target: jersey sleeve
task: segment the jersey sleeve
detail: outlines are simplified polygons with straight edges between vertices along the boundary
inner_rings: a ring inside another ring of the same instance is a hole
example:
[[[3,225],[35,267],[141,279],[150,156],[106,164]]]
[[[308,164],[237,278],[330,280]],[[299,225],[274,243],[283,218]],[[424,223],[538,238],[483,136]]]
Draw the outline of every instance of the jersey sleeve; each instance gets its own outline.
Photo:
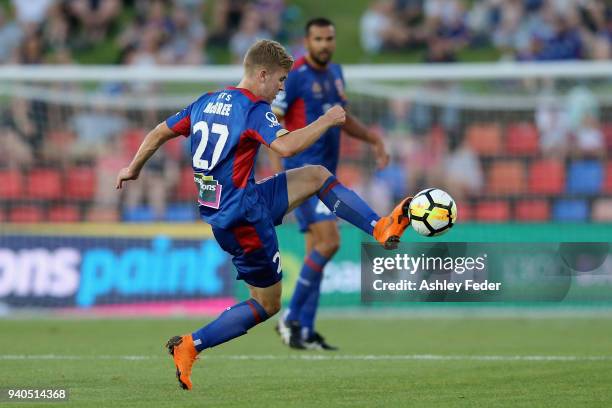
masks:
[[[169,128],[178,134],[188,137],[191,133],[190,128],[191,130],[190,116],[191,110],[193,103],[173,115],[167,118],[165,122]]]
[[[289,133],[279,122],[275,114],[273,113],[270,105],[265,103],[259,103],[250,112],[247,122],[247,130],[254,139],[267,146],[268,146],[277,138]]]
[[[288,76],[285,82],[285,90],[279,92],[272,104],[272,108],[273,112],[284,117],[289,108],[298,97],[298,76],[297,71],[291,71]]]

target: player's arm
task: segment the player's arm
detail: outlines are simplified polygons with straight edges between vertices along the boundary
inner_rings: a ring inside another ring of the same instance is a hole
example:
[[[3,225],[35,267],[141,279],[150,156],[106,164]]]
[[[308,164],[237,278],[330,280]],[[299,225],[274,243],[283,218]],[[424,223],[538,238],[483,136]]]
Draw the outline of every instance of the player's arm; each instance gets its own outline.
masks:
[[[173,138],[179,136],[179,134],[169,128],[165,121],[159,124],[147,134],[134,157],[128,167],[121,169],[117,177],[116,188],[121,189],[124,181],[137,179],[144,165],[148,160],[164,143]]]
[[[353,115],[347,112],[346,117],[346,121],[342,129],[350,136],[356,139],[369,143],[373,147],[378,168],[386,167],[389,161],[389,156],[387,152],[382,138],[376,133],[371,131],[358,119]]]
[[[283,167],[281,157],[278,153],[274,152],[275,151],[268,147],[268,158],[273,172],[276,173],[283,171]],[[273,107],[273,112],[282,124],[284,117],[281,110]]]
[[[331,127],[335,126],[344,125],[346,118],[346,114],[343,108],[339,106],[334,106],[323,115],[304,128],[289,132],[277,138],[270,144],[270,148],[276,153],[282,157],[291,157],[301,152],[313,144],[323,134]]]

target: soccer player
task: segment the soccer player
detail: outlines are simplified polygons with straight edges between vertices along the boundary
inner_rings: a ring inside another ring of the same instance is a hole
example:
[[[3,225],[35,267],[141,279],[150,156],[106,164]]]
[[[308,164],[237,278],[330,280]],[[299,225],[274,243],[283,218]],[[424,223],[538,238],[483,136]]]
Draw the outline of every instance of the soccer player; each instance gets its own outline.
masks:
[[[305,233],[306,256],[288,308],[279,320],[276,328],[283,342],[293,348],[334,350],[314,328],[324,267],[339,249],[340,237],[336,217],[315,195],[304,201],[295,211],[301,232]],[[280,92],[272,105],[274,111],[284,122],[285,128],[290,131],[303,127],[315,121],[329,108],[336,105],[345,106],[347,102],[344,91],[344,80],[341,67],[331,61],[335,48],[335,27],[329,19],[316,18],[307,22],[305,29],[305,45],[307,52],[305,56],[297,60],[287,78],[284,92]],[[307,149],[300,153],[284,160],[284,169],[293,169],[308,164],[322,165],[335,175],[339,157],[340,127],[332,127]],[[354,116],[347,112],[343,129],[348,135],[371,145],[379,168],[386,166],[389,160],[383,141],[377,134],[370,131]],[[280,160],[272,153],[273,166],[280,170]]]
[[[174,360],[179,385],[186,390],[192,389],[191,368],[200,352],[245,334],[249,329],[278,312],[280,308],[282,266],[274,227],[282,222],[283,215],[315,194],[340,217],[365,231],[386,247],[394,247],[410,222],[408,211],[408,199],[403,200],[387,217],[380,218],[353,192],[345,187],[323,166],[307,166],[281,173],[258,182],[254,180],[254,161],[261,143],[284,157],[295,155],[310,146],[326,131],[345,122],[345,112],[341,106],[333,107],[318,119],[304,128],[289,132],[282,127],[271,110],[270,104],[283,86],[293,61],[280,44],[269,40],[260,40],[249,49],[244,60],[244,76],[238,86],[202,95],[199,99],[158,125],[145,138],[129,166],[120,170],[115,188],[120,189],[127,180],[135,180],[146,162],[163,143],[179,135],[189,136],[195,181],[199,189],[198,201],[201,218],[212,226],[212,231],[220,246],[231,255],[239,278],[245,281],[250,291],[250,298],[227,309],[214,321],[191,333],[171,338],[166,345]]]

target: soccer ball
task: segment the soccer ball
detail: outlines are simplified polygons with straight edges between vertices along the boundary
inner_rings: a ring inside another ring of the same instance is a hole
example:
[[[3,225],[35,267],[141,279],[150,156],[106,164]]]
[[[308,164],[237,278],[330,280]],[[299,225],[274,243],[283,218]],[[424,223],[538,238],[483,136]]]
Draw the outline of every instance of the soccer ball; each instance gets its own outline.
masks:
[[[429,188],[416,194],[412,200],[409,207],[412,227],[420,234],[426,236],[433,236],[440,235],[446,232],[456,223],[457,215],[457,207],[455,202],[449,194],[442,190],[434,188]]]

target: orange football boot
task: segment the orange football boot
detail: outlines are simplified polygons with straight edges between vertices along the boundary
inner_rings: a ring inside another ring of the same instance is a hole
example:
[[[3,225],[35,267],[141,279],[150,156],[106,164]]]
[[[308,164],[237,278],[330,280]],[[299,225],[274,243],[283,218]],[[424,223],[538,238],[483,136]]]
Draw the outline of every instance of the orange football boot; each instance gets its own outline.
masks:
[[[405,230],[410,224],[410,220],[409,205],[413,197],[408,197],[398,204],[388,216],[380,218],[374,227],[373,235],[375,239],[387,249],[393,249],[397,248],[400,238]]]
[[[191,334],[181,336],[173,336],[166,344],[166,348],[173,357],[176,368],[176,376],[182,389],[187,390],[192,390],[192,384],[190,377],[191,377],[192,367],[198,357],[198,353],[193,342]]]

